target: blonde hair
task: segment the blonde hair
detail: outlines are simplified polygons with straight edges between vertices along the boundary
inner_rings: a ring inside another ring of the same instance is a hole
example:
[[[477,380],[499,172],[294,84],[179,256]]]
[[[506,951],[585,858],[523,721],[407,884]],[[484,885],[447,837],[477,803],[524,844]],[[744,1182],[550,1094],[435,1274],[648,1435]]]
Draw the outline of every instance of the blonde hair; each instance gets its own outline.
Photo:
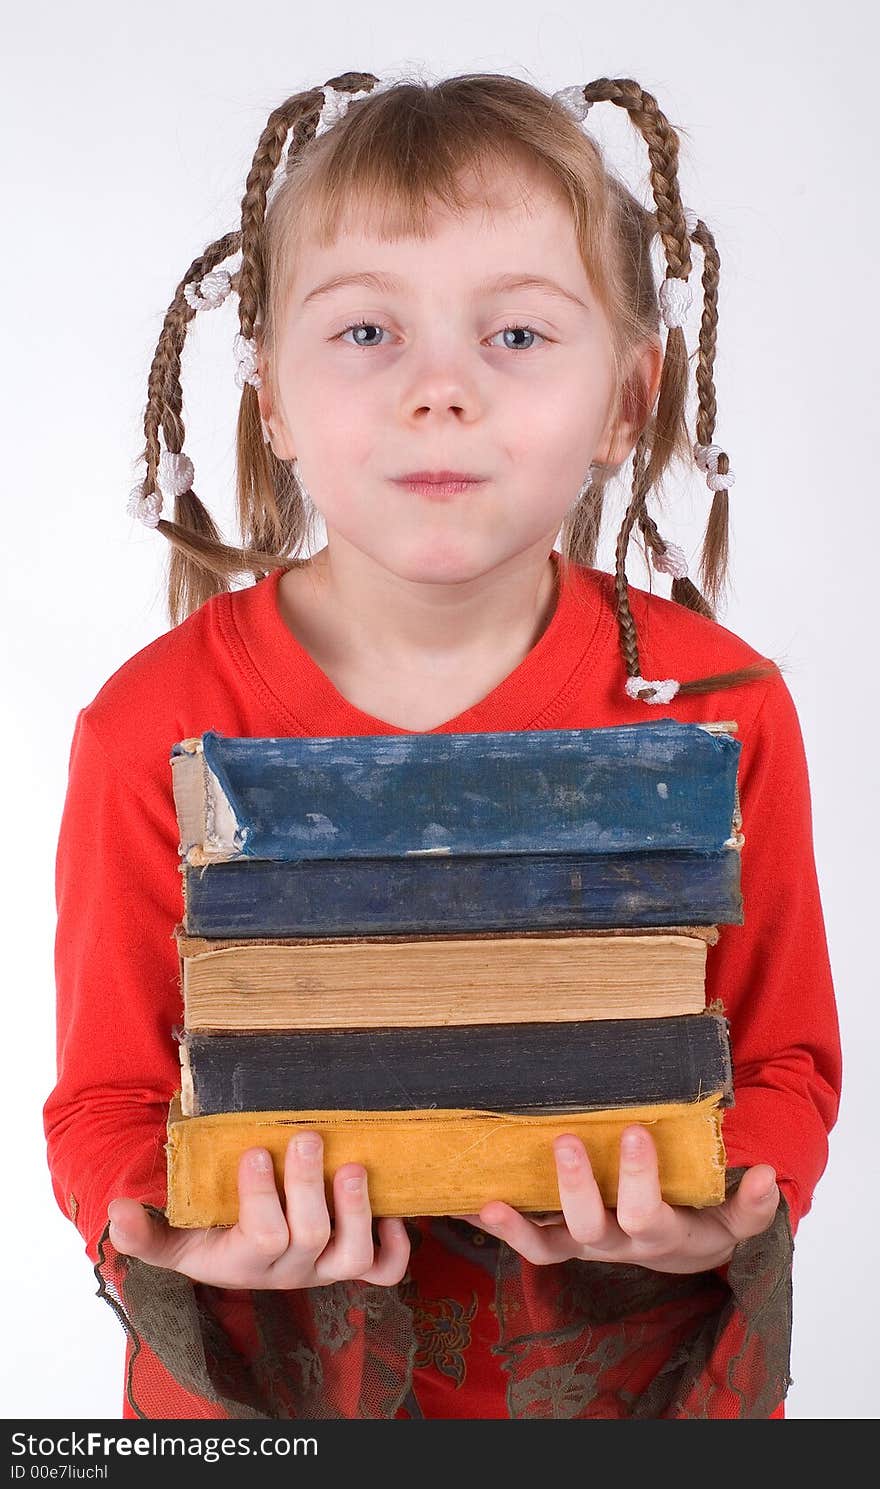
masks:
[[[640,676],[638,637],[629,604],[625,562],[632,530],[638,524],[647,550],[662,559],[667,546],[647,508],[647,499],[677,460],[692,466],[694,455],[685,417],[689,364],[682,328],[669,327],[655,409],[632,365],[641,346],[659,334],[660,314],[651,258],[652,243],[660,236],[670,278],[689,276],[692,241],[703,251],[703,304],[697,356],[697,443],[711,444],[716,412],[714,381],[719,258],[711,232],[702,220],[689,235],[677,179],[678,137],[652,96],[631,79],[599,79],[582,88],[586,102],[610,101],[625,109],[647,143],[655,211],[650,213],[607,168],[598,147],[567,107],[529,83],[506,75],[467,74],[429,83],[405,80],[350,103],[343,117],[316,137],[324,96],[322,87],[293,95],[272,111],[260,137],[246,181],[240,229],[215,241],[189,266],[167,311],[151,367],[145,421],[146,494],[155,491],[162,431],[167,451],[182,451],[181,351],[194,312],[183,291],[240,250],[242,266],[232,280],[238,292],[241,335],[259,341],[265,373],[274,389],[278,327],[302,240],[330,245],[352,203],[367,207],[380,235],[427,235],[431,210],[438,202],[456,212],[467,208],[461,175],[527,163],[551,180],[568,204],[585,270],[610,324],[615,385],[610,418],[626,417],[640,431],[633,453],[632,495],[616,543],[615,584],[620,647],[629,677]],[[289,465],[264,442],[256,388],[244,383],[237,424],[237,504],[242,546],[224,545],[207,509],[191,489],[175,497],[174,518],[157,524],[171,545],[167,609],[173,625],[246,572],[263,579],[274,567],[290,567],[312,537],[315,515]],[[728,496],[714,491],[700,558],[701,590],[686,577],[672,579],[671,599],[714,620],[728,565]],[[562,579],[570,563],[594,567],[606,488],[621,466],[594,466],[593,483],[566,514],[560,536]],[[773,662],[684,682],[679,693],[704,692],[759,680],[779,670]],[[335,90],[356,93],[376,87],[373,74],[347,73],[329,80]],[[720,454],[716,469],[728,472],[728,456]]]

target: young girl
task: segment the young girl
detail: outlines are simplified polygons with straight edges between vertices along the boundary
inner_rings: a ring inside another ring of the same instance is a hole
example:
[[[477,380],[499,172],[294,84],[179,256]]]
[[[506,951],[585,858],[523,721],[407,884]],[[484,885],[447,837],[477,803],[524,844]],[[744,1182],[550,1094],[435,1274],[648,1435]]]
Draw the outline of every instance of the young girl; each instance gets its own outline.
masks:
[[[778,666],[714,620],[727,566],[728,456],[714,441],[718,256],[709,227],[683,207],[677,182],[677,137],[652,96],[631,80],[605,78],[552,96],[509,76],[463,75],[432,86],[350,73],[287,100],[268,117],[246,182],[240,229],[216,240],[188,268],[169,306],[149,376],[144,477],[129,508],[170,545],[169,631],[120,666],[77,717],[57,857],[58,1081],[43,1109],[54,1195],[82,1233],[105,1296],[127,1329],[125,1417],[780,1417],[789,1382],[792,1239],[822,1173],[840,1096],[840,1040],[814,860],[808,775],[798,717]],[[604,1209],[582,1144],[562,1130],[554,1141],[561,1211],[531,1219],[496,1200],[476,1215],[373,1221],[364,1169],[348,1163],[333,1176],[334,1222],[324,1199],[320,1134],[290,1142],[281,1194],[260,1148],[241,1155],[238,1224],[228,1229],[174,1230],[164,1221],[166,1112],[179,1080],[180,989],[174,927],[183,913],[169,755],[174,742],[210,729],[237,736],[342,735],[596,727],[651,720],[652,705],[681,722],[734,721],[740,741],[744,925],[724,926],[707,959],[707,1000],[721,998],[730,1025],[736,1104],[726,1112],[727,1201],[699,1211],[663,1203],[650,1131],[634,1125],[623,1135],[617,1210]],[[226,546],[198,496],[184,444],[180,367],[188,327],[237,292],[238,498],[243,547]],[[698,587],[649,512],[649,500],[675,463],[695,458],[712,494]],[[624,108],[647,142],[656,212],[647,212],[604,164],[583,120],[603,100]],[[610,575],[594,567],[605,489],[632,454],[632,490]],[[697,245],[703,266],[694,444],[685,422],[689,364],[685,330]],[[628,585],[625,566],[634,527],[655,570],[672,575],[671,599]],[[326,521],[326,546],[303,558],[317,515]],[[658,290],[651,258],[659,238],[667,271]]]

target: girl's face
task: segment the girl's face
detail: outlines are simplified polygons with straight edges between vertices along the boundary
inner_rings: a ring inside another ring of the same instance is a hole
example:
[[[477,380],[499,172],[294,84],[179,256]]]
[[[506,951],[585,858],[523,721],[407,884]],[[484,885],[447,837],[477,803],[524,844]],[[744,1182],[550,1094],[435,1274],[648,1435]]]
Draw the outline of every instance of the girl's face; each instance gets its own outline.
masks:
[[[334,535],[403,579],[465,582],[533,548],[545,558],[593,460],[615,463],[625,458],[639,432],[621,428],[614,443],[607,422],[614,384],[609,329],[583,268],[568,208],[535,178],[527,203],[522,175],[494,179],[491,195],[482,187],[463,218],[436,208],[430,237],[383,241],[351,221],[332,247],[303,246],[280,327],[277,353],[278,405],[272,406],[265,375],[258,399],[278,457],[298,459],[302,481],[325,520],[331,549]],[[478,475],[482,481],[444,499],[412,490],[397,479],[414,472],[445,470]],[[662,363],[660,342],[644,351],[644,374],[656,394]],[[328,282],[350,276],[365,277],[330,288]],[[513,282],[526,276],[556,282],[522,284]]]

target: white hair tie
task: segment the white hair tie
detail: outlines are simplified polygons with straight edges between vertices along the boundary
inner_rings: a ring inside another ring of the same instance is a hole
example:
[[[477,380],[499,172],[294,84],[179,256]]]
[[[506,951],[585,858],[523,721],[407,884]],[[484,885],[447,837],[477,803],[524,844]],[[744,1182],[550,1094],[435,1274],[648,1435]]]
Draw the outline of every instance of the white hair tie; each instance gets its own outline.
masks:
[[[335,89],[332,85],[326,84],[323,90],[324,101],[319,116],[315,132],[316,138],[322,135],[342,118],[346,112],[350,102],[368,95],[371,90],[363,90],[353,93]]]
[[[662,317],[667,328],[682,327],[692,303],[692,292],[687,278],[675,277],[666,277],[661,284],[658,297]],[[696,228],[699,220],[696,213],[689,209],[684,209],[684,214],[688,236],[692,235]]]
[[[686,557],[682,549],[674,544],[667,542],[665,548],[665,553],[660,555],[651,549],[651,559],[655,571],[670,574],[675,578],[684,578],[688,572],[688,566]]]
[[[351,102],[385,91],[394,85],[393,78],[377,82],[371,89],[363,89],[356,92],[349,92],[338,90],[330,84],[324,85],[323,91],[324,99],[315,132],[316,138],[322,135],[344,116]]]
[[[671,701],[680,689],[680,681],[673,679],[655,681],[647,680],[639,676],[627,678],[625,690],[629,697],[635,701],[653,705],[667,703]],[[654,696],[644,699],[638,698],[638,692],[645,689],[654,689]]]
[[[235,380],[238,387],[243,388],[244,384],[248,383],[258,389],[262,387],[262,382],[258,370],[258,356],[255,338],[246,338],[240,333],[235,336],[234,351],[236,362]]]
[[[592,102],[585,99],[583,86],[575,85],[557,90],[553,95],[553,99],[560,104],[579,121],[583,121],[592,106]]]
[[[694,458],[699,468],[706,473],[708,488],[714,492],[729,489],[735,482],[735,477],[732,468],[725,472],[718,472],[718,460],[720,455],[724,453],[723,448],[715,444],[706,445],[697,443],[693,447]]]
[[[662,316],[667,328],[681,327],[692,302],[692,293],[687,280],[677,277],[666,277],[659,290],[659,301]]]
[[[194,478],[193,462],[183,453],[164,451],[160,456],[156,480],[158,491],[145,495],[143,489],[145,482],[138,483],[131,491],[126,510],[133,517],[150,527],[157,528],[163,506],[163,494],[173,498],[192,489]]]
[[[157,483],[164,494],[173,497],[183,494],[192,488],[194,477],[194,469],[192,461],[183,453],[163,451],[160,457],[157,474]]]
[[[155,492],[145,496],[143,492],[143,481],[131,489],[126,509],[130,516],[140,521],[146,526],[154,528],[158,526],[163,503],[161,492]]]
[[[189,305],[196,311],[218,307],[225,301],[232,288],[231,276],[226,270],[217,269],[208,273],[199,281],[193,281],[184,285],[184,295]]]

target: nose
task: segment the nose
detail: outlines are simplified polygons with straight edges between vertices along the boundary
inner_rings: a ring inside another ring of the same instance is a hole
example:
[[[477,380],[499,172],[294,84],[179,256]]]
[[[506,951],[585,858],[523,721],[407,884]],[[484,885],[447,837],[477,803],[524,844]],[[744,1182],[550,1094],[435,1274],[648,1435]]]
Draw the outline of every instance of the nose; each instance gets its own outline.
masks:
[[[410,417],[424,417],[429,414],[444,416],[451,413],[464,418],[477,416],[482,406],[482,396],[476,371],[469,363],[466,351],[446,345],[425,350],[418,356],[418,365],[410,368],[406,377],[403,399],[404,412]]]

